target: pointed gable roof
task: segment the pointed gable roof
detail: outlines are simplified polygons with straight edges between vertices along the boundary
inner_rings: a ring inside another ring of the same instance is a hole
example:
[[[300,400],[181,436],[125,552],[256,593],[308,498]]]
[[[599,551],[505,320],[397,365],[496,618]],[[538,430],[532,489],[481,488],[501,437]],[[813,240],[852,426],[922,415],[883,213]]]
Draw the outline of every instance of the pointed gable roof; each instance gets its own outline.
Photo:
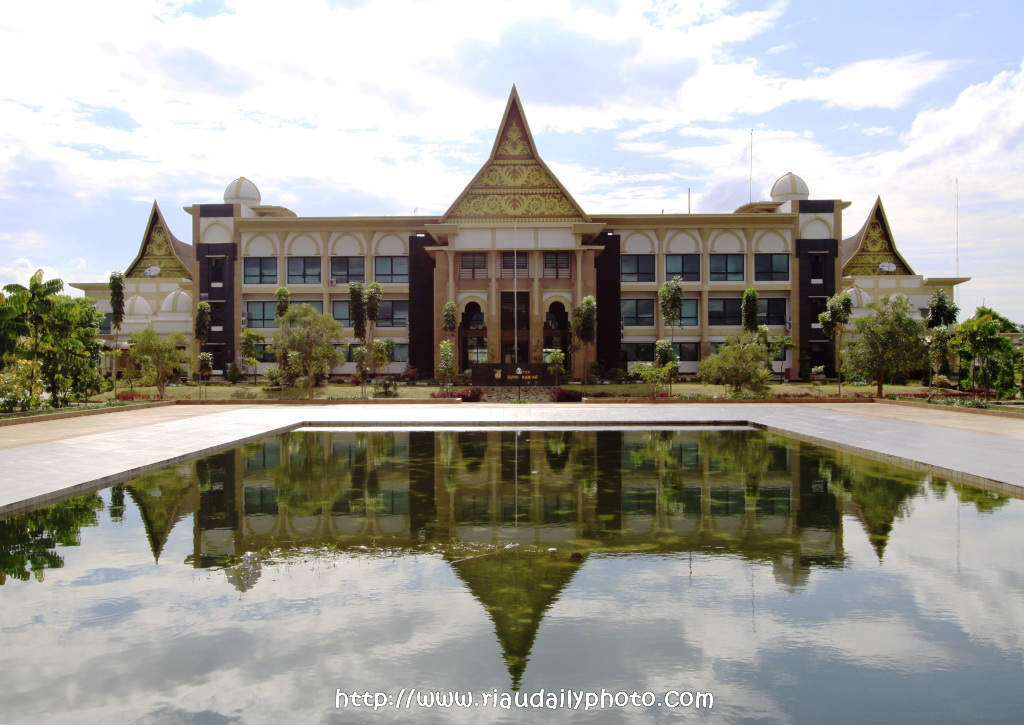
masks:
[[[154,201],[149,220],[137,255],[125,273],[125,277],[192,278],[192,246],[177,239],[170,231],[156,201]],[[157,275],[146,275],[144,270],[154,266],[161,270]]]
[[[489,158],[444,215],[441,223],[590,222],[589,218],[539,156],[515,86],[513,86]]]
[[[844,276],[877,276],[889,274],[914,275],[913,270],[897,250],[880,198],[878,196],[864,224],[856,234],[843,240],[840,246],[840,260]],[[880,269],[879,265],[885,262],[896,264],[896,271],[887,273]]]
[[[537,633],[545,613],[555,602],[585,561],[585,557],[553,557],[548,552],[523,551],[512,549],[449,561],[457,576],[465,582],[473,595],[484,607],[492,619],[513,690],[518,690],[529,659]]]

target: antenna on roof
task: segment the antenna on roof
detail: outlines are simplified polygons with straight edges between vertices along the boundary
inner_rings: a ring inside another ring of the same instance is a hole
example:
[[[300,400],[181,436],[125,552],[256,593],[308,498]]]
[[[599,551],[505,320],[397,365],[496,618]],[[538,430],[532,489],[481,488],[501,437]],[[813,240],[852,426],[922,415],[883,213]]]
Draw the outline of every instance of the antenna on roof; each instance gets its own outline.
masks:
[[[749,161],[750,165],[748,185],[748,202],[752,202],[752,182],[753,160],[753,133],[754,131],[751,127],[750,132],[750,144]]]

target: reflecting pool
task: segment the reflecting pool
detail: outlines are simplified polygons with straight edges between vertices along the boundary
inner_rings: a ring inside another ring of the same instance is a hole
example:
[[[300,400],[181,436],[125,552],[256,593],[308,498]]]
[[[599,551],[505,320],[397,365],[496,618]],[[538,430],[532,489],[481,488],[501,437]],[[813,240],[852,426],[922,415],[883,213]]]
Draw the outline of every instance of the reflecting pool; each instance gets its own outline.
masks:
[[[747,428],[683,428],[658,430],[297,431],[189,462],[43,509],[0,520],[0,723],[89,723],[568,722],[674,722],[683,716],[709,722],[1013,722],[1024,706],[1024,501]],[[437,704],[451,692],[473,707]]]

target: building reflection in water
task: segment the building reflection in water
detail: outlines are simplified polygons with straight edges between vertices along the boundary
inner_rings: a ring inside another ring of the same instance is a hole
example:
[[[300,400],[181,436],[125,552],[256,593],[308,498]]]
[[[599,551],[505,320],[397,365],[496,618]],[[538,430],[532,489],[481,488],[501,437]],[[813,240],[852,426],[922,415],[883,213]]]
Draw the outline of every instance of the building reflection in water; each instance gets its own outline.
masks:
[[[204,459],[195,465],[199,504],[195,522],[195,552],[190,561],[200,567],[230,564],[247,552],[298,547],[416,547],[431,543],[518,544],[585,554],[591,551],[686,552],[739,555],[772,564],[778,581],[788,587],[801,586],[814,566],[843,565],[842,513],[856,503],[837,495],[819,449],[750,429],[748,430],[564,431],[559,430],[359,433],[313,432],[291,433]]]
[[[804,585],[815,568],[844,566],[843,521],[858,521],[881,559],[894,521],[903,516],[925,483],[943,496],[950,487],[962,501],[986,512],[1006,504],[1007,497],[751,429],[686,428],[670,430],[484,430],[432,432],[293,432],[146,475],[111,490],[110,519],[121,520],[126,495],[137,505],[154,559],[158,560],[173,528],[193,513],[193,552],[185,562],[197,568],[224,567],[228,581],[242,592],[258,585],[268,551],[286,559],[292,551],[430,551],[442,556],[490,615],[513,686],[518,687],[542,619],[590,555],[613,553],[738,557],[771,568],[779,587],[793,592]],[[80,527],[94,525],[103,501],[92,495],[0,521],[0,585],[8,575],[24,579],[62,565],[53,543],[76,544]]]

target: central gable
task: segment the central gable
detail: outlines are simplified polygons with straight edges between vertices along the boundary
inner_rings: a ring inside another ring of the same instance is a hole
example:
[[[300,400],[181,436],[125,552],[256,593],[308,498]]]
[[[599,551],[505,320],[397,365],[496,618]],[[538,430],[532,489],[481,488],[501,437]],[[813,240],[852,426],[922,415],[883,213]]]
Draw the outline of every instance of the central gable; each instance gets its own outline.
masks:
[[[513,86],[498,133],[488,160],[442,218],[442,223],[589,222],[589,218],[539,157],[515,87]]]

